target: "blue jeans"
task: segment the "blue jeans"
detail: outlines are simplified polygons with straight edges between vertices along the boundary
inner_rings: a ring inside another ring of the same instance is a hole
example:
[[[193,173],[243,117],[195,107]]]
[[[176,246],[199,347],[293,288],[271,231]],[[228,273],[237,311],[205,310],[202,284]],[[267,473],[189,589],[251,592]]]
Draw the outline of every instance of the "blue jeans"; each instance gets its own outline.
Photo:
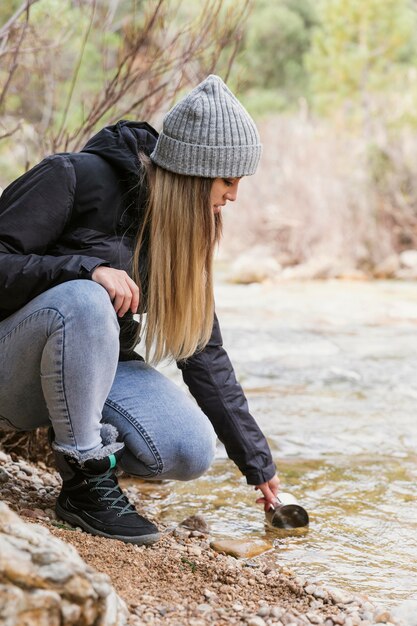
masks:
[[[102,422],[108,422],[116,427],[125,444],[125,451],[119,465],[128,473],[142,477],[187,480],[200,476],[211,464],[215,451],[215,434],[210,422],[194,402],[179,387],[148,365],[140,361],[118,362],[119,344],[119,325],[108,294],[103,287],[89,280],[76,280],[61,284],[43,293],[0,323],[0,429],[27,431],[52,424],[58,446],[84,453],[101,446],[100,430]]]

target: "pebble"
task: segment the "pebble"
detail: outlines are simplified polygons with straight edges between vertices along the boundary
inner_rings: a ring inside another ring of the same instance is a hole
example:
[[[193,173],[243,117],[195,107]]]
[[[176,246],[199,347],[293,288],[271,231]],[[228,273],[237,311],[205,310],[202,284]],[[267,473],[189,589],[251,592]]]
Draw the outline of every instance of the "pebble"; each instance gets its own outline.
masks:
[[[270,615],[271,610],[269,606],[267,605],[261,607],[260,608],[257,613],[258,616],[262,617],[266,617]]]
[[[371,611],[363,611],[360,615],[363,621],[372,621],[373,619],[373,615]]]
[[[209,526],[207,522],[202,515],[192,515],[183,520],[180,525],[192,531],[199,531],[200,533],[207,534],[209,531]]]
[[[276,619],[280,619],[283,615],[284,614],[284,610],[282,608],[275,606],[276,607],[272,607],[270,612],[270,616]]]
[[[45,474],[43,478],[43,481],[44,485],[49,486],[55,486],[58,484],[58,480],[54,475],[50,474]]]
[[[179,543],[177,543],[172,546],[173,549],[178,551],[181,552],[187,552],[187,548],[186,546]]]
[[[197,605],[197,610],[200,612],[204,613],[209,612],[213,610],[213,608],[211,605],[204,603]]]
[[[0,461],[1,463],[5,463],[9,461],[10,460],[7,454],[0,450]]]
[[[2,468],[0,468],[0,483],[2,484],[8,482],[10,478],[9,474]]]
[[[210,600],[214,601],[218,599],[218,597],[216,593],[208,589],[205,589],[203,592],[204,597],[208,600]]]
[[[20,510],[20,515],[28,517],[34,519],[44,519],[48,516],[41,510],[36,508],[34,509],[29,509],[25,508]]]
[[[329,593],[330,599],[336,604],[340,604],[345,605],[354,602],[354,599],[352,595],[344,592],[341,590],[337,589],[333,589],[329,591]]]
[[[254,615],[256,616],[250,616],[247,620],[247,626],[266,626],[266,623],[263,618],[258,616]]]

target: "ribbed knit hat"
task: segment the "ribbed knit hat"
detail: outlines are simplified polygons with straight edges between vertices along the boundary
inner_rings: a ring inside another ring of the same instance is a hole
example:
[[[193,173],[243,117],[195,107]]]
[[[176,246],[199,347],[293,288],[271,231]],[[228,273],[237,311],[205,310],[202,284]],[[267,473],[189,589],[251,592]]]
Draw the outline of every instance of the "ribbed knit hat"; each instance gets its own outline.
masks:
[[[163,168],[176,173],[194,176],[232,178],[255,174],[262,150],[258,133],[254,121],[219,76],[210,75],[173,107],[166,115],[163,121],[163,128],[151,157],[152,161]]]

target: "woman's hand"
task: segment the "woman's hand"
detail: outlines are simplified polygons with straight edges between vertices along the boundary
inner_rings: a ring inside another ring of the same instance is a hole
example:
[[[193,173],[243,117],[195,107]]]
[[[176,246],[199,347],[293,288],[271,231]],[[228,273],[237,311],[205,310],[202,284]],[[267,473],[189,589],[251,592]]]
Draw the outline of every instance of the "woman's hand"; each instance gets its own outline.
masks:
[[[125,271],[103,266],[99,266],[92,272],[92,280],[103,286],[109,294],[115,310],[118,316],[121,317],[130,309],[132,313],[136,313],[139,305],[139,289],[135,282],[131,279]]]
[[[271,506],[274,506],[279,489],[280,482],[276,474],[272,479],[255,487],[255,490],[260,490],[264,496],[262,498],[258,498],[255,502],[258,504],[264,503],[264,510],[268,511]]]

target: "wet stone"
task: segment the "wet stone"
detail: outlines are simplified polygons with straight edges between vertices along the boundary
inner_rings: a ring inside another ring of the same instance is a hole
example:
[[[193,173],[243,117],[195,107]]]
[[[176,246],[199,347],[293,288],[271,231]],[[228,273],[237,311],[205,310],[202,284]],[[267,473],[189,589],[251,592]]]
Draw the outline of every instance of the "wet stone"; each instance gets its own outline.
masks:
[[[205,534],[209,532],[209,526],[203,516],[199,515],[192,515],[185,519],[180,523],[180,526],[184,527],[192,531],[197,531]]]
[[[235,557],[236,558],[251,558],[272,549],[272,544],[262,540],[239,540],[228,539],[224,540],[217,540],[210,542],[210,546],[214,551]]]

